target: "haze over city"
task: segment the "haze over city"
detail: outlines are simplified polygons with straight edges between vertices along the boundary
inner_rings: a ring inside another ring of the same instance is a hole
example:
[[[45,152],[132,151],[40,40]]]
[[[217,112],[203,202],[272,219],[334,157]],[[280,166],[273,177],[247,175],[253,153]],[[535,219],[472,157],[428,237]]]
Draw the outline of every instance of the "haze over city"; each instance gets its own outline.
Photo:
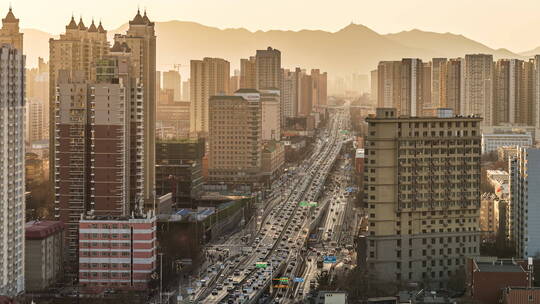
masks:
[[[540,303],[540,38],[533,34],[540,26],[539,1],[405,1],[205,0],[103,1],[58,0],[53,2],[18,0],[0,10],[0,304],[128,303],[133,304],[406,304],[507,304]]]

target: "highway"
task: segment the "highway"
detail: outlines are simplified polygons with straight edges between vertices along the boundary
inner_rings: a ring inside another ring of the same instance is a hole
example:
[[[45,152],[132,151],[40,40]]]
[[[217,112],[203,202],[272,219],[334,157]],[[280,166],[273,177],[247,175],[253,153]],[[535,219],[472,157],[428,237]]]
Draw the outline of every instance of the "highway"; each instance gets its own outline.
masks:
[[[306,242],[314,221],[324,213],[327,202],[316,203],[323,189],[327,176],[340,152],[344,136],[340,131],[344,126],[346,115],[341,111],[337,111],[331,118],[328,124],[328,129],[320,132],[310,157],[302,162],[294,171],[284,175],[273,185],[265,208],[257,219],[260,223],[250,239],[254,241],[246,243],[238,234],[221,243],[215,244],[211,250],[218,251],[228,249],[229,255],[224,262],[217,262],[209,266],[201,276],[206,286],[197,289],[192,299],[199,303],[254,303],[264,294],[267,287],[271,286],[271,295],[276,303],[283,301],[292,290],[291,286],[299,265],[303,264],[302,256],[306,256]],[[281,280],[276,280],[276,274],[280,274]]]

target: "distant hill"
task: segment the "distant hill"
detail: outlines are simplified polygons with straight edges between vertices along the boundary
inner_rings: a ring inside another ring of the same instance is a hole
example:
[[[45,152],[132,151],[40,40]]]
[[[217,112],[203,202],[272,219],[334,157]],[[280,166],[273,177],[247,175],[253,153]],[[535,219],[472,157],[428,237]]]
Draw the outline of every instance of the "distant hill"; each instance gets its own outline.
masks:
[[[221,29],[206,26],[193,22],[170,21],[156,23],[156,30],[158,37],[158,70],[171,69],[173,64],[181,64],[187,67],[191,59],[200,59],[204,57],[219,57],[230,61],[232,69],[239,68],[239,60],[254,55],[256,49],[262,49],[271,46],[282,51],[282,65],[289,68],[300,67],[308,69],[319,68],[333,75],[348,75],[352,73],[366,73],[375,68],[380,60],[398,60],[404,57],[416,57],[426,60],[436,57],[459,57],[469,53],[486,53],[493,54],[495,58],[524,58],[525,54],[516,54],[504,49],[494,50],[480,43],[462,36],[449,33],[438,33],[413,30],[393,34],[381,35],[363,25],[351,24],[336,32],[330,32],[313,30],[287,31],[276,30],[251,32],[245,29]],[[37,60],[32,58],[39,56],[48,58],[48,39],[53,36],[36,30],[25,30],[25,44],[29,65]],[[125,33],[127,24],[109,32],[111,40],[115,33]]]

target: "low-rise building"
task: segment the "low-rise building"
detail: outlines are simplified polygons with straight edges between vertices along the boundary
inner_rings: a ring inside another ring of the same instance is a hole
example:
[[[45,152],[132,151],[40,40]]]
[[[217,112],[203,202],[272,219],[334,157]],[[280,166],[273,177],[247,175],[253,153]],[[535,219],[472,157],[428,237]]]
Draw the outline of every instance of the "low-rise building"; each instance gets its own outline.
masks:
[[[344,304],[348,303],[347,300],[347,293],[343,291],[319,291],[318,294],[316,301],[317,304]]]
[[[53,285],[63,277],[64,249],[64,243],[65,225],[59,221],[31,221],[26,223],[25,228],[25,284],[27,292],[33,292],[42,291]]]
[[[156,267],[157,246],[156,241],[156,216],[151,212],[143,215],[128,217],[96,216],[92,215],[82,216],[79,222],[79,284],[85,292],[100,292],[107,289],[120,290],[146,290]]]
[[[522,260],[517,261],[513,259],[500,260],[495,257],[475,257],[477,258],[467,259],[467,273],[466,273],[468,293],[474,300],[481,304],[488,304],[499,303],[499,299],[501,298],[503,289],[510,286],[528,286],[529,282],[529,275],[527,267],[527,262]]]
[[[483,239],[495,239],[500,229],[500,228],[504,229],[504,220],[506,212],[505,211],[506,202],[500,200],[495,194],[491,193],[484,193],[482,195],[480,213],[480,227],[482,234]],[[501,221],[503,222],[501,226]]]
[[[540,288],[536,287],[508,287],[503,290],[501,302],[504,304],[523,304],[536,303],[540,303]]]
[[[490,183],[493,187],[495,192],[495,195],[499,198],[504,200],[508,199],[509,193],[509,176],[508,172],[501,170],[487,170],[486,172],[487,178]]]
[[[529,133],[494,133],[492,134],[482,133],[481,148],[482,146],[482,154],[489,153],[493,151],[497,151],[499,147],[508,146],[514,146],[525,147],[533,145],[533,136]]]

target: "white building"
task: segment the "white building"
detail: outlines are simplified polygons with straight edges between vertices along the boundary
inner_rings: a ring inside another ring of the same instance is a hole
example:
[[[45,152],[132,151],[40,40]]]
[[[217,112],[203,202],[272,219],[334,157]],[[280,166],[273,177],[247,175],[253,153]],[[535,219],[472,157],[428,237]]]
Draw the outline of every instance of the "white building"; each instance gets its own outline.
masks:
[[[482,142],[481,146],[482,150],[482,154],[488,153],[493,151],[497,151],[498,148],[504,146],[517,146],[519,147],[532,146],[533,142],[533,138],[531,134],[527,133],[523,134],[507,134],[503,133],[499,134],[488,134],[482,133]]]
[[[266,141],[267,140],[280,140],[281,136],[280,92],[278,89],[260,89],[260,98],[262,109],[262,139]]]
[[[25,135],[25,57],[20,50],[4,44],[0,49],[0,104],[0,294],[4,295],[13,296],[24,292],[24,246],[25,238],[24,234],[25,216]]]
[[[535,257],[540,257],[540,186],[540,149],[520,147],[517,156],[513,158],[509,161],[510,177],[510,225],[511,239],[515,244],[518,258]]]

